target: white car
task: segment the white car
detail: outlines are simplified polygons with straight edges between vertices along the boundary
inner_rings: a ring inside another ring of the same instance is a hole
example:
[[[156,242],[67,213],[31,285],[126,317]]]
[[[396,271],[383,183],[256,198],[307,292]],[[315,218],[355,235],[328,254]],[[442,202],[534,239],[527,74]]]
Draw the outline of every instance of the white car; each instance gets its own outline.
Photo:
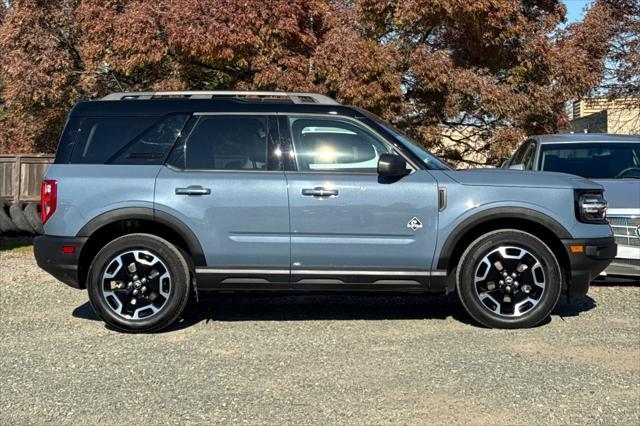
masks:
[[[529,137],[501,167],[510,169],[561,172],[582,176],[601,184],[605,190],[605,197],[609,203],[608,218],[614,233],[618,247],[617,256],[603,274],[629,276],[640,280],[640,136],[629,136],[605,134],[555,134],[534,136]]]

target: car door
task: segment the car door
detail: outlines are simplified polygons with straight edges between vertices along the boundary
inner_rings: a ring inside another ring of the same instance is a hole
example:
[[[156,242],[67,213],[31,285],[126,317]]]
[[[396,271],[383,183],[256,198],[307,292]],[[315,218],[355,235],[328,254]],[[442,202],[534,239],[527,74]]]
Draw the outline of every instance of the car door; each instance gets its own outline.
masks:
[[[197,267],[198,287],[232,288],[245,286],[288,285],[290,258],[288,195],[277,140],[277,129],[275,116],[260,115],[206,114],[194,115],[183,131],[167,162],[157,176],[155,194],[155,208],[179,219],[193,231],[202,247],[207,264]]]
[[[437,183],[428,171],[415,168],[406,176],[395,179],[383,179],[377,173],[378,157],[384,153],[396,153],[394,148],[378,134],[358,121],[344,117],[293,115],[281,119],[280,128],[290,146],[292,160],[286,172],[290,204],[291,236],[291,287],[307,285],[321,288],[346,287],[360,288],[364,285],[373,285],[379,288],[421,287],[428,284],[429,268],[435,247],[438,211]]]

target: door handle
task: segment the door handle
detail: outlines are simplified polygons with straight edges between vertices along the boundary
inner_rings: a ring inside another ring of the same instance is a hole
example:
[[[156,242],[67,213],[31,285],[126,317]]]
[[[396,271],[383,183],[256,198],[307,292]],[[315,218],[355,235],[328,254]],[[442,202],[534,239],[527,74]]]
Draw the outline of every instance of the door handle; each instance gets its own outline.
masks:
[[[334,196],[338,196],[339,193],[337,189],[327,189],[323,187],[316,187],[312,189],[302,189],[302,195],[304,196],[325,197]]]
[[[176,188],[175,190],[175,194],[178,195],[209,195],[212,191],[208,188],[203,188],[202,186],[196,185],[192,185],[187,187],[181,188]]]

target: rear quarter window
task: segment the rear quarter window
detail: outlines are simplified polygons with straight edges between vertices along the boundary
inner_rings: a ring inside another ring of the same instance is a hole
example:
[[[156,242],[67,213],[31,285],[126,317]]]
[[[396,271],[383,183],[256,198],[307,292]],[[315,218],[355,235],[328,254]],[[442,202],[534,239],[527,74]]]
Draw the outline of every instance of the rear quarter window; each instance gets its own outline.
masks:
[[[58,151],[57,162],[64,162],[68,158],[70,163],[93,164],[162,164],[174,144],[189,116],[188,114],[175,114],[162,117],[134,117],[130,116],[104,117],[71,117],[63,133]]]
[[[84,117],[79,124],[71,158],[71,163],[103,164],[153,123],[158,118],[152,117]]]

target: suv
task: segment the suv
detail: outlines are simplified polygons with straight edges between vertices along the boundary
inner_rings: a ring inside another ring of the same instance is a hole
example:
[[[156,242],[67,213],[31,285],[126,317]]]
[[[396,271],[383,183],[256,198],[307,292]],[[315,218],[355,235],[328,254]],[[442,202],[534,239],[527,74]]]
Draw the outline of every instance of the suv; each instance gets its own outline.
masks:
[[[616,252],[601,186],[580,177],[550,173],[452,169],[373,114],[317,94],[270,92],[148,92],[111,94],[99,101],[79,102],[70,112],[55,158],[42,183],[42,217],[46,234],[35,239],[35,255],[40,267],[75,288],[86,288],[94,311],[108,324],[122,331],[159,331],[179,318],[192,294],[204,292],[269,292],[352,291],[457,293],[471,317],[487,327],[514,328],[534,326],[550,315],[561,294],[586,295],[590,281],[608,266]]]
[[[605,196],[609,203],[608,218],[618,245],[617,257],[603,273],[605,275],[622,276],[640,280],[640,136],[630,136],[603,134],[558,134],[552,135],[532,136],[523,143],[503,166],[511,169],[548,171],[569,173],[593,180],[604,187]]]

